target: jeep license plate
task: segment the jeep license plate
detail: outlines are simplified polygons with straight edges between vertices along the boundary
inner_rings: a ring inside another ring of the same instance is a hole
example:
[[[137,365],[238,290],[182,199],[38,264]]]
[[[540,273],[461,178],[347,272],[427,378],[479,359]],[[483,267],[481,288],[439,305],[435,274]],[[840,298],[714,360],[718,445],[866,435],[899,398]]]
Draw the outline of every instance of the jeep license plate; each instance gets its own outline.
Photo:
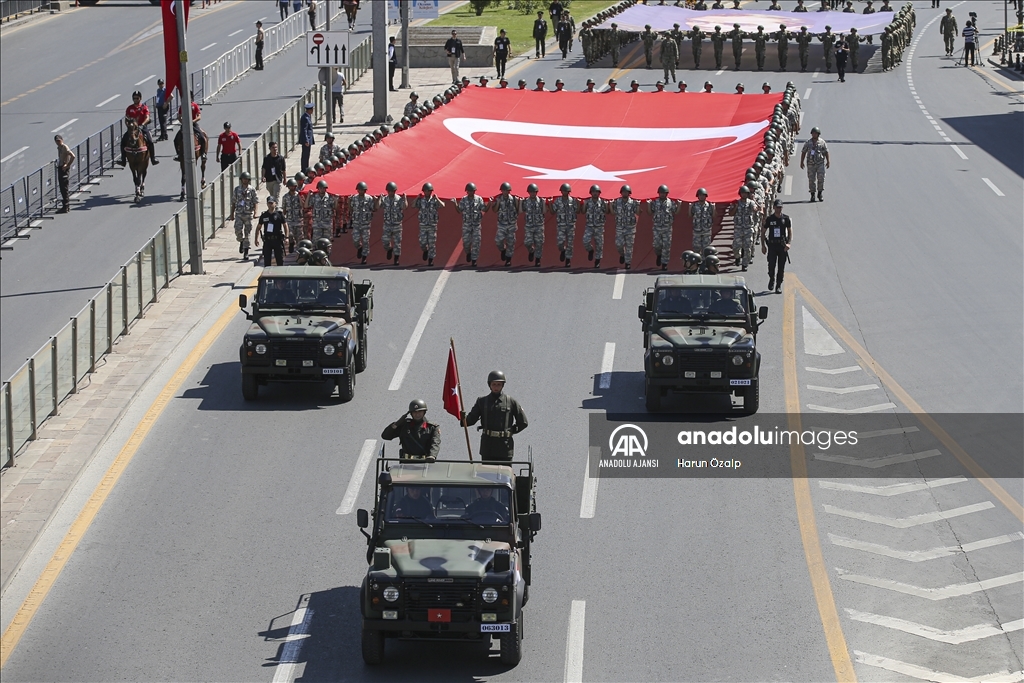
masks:
[[[751,379],[731,379],[730,382],[730,386],[751,386]]]
[[[322,368],[322,375],[340,375],[344,374],[344,368]]]
[[[500,624],[480,624],[480,633],[504,633],[511,632],[511,624],[505,623]]]

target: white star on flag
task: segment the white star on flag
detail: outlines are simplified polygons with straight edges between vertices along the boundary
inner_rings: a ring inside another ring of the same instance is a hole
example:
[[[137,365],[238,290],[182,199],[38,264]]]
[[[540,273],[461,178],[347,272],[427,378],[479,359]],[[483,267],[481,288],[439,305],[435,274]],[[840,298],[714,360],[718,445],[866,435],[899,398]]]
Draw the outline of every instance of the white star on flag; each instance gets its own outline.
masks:
[[[555,180],[616,181],[620,182],[624,180],[621,176],[643,173],[664,168],[664,166],[640,169],[604,171],[591,164],[567,170],[549,169],[505,162],[510,165],[539,173],[542,175],[529,176],[525,179]]]

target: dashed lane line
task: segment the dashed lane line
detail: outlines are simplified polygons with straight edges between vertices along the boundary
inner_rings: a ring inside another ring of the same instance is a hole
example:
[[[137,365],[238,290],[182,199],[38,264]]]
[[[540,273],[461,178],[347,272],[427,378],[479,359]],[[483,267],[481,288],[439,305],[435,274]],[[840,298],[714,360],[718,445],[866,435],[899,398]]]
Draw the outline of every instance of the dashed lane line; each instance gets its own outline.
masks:
[[[903,518],[894,518],[857,511],[852,511],[839,508],[827,504],[823,505],[824,511],[830,514],[877,524],[899,529],[905,529],[975,513],[994,508],[994,504],[989,501],[947,510],[921,514]]]
[[[933,449],[927,451],[905,454],[897,454],[872,458],[866,458],[862,459],[849,456],[817,453],[813,456],[815,460],[875,469],[892,465],[920,460],[941,455],[941,451]]]
[[[967,155],[962,151],[958,145],[954,144],[950,145],[954,152],[963,160],[968,160]]]
[[[863,439],[902,434],[916,433],[920,431],[918,427],[913,426],[909,427],[895,428],[862,432],[858,432],[858,438]]]
[[[813,385],[806,385],[806,388],[810,390],[825,392],[840,395],[844,395],[866,391],[879,389],[878,384],[871,384],[840,388],[828,387]]]
[[[346,515],[351,513],[354,508],[363,480],[375,453],[377,443],[375,439],[366,439],[363,444],[350,480],[340,506],[335,513],[339,515]]]
[[[95,109],[96,108],[101,108],[122,96],[119,93],[113,96],[96,105]]]
[[[584,600],[573,600],[571,604],[566,645],[566,652],[564,674],[564,682],[569,683],[582,683],[584,644],[585,612],[586,604]]]
[[[816,404],[807,404],[807,408],[821,412],[841,414],[860,414],[883,411],[897,408],[894,403],[889,402],[885,403],[849,409],[818,405]]]
[[[200,51],[205,51],[217,45],[217,42],[214,42],[200,49]]]
[[[590,477],[589,464],[591,459],[589,456],[586,463],[584,483],[580,511],[580,518],[587,519],[591,519],[595,516],[596,508],[596,503],[599,486],[600,477]]]
[[[985,183],[997,196],[1001,197],[1005,196],[1003,192],[988,178],[981,178]]]
[[[304,640],[309,636],[308,628],[314,611],[308,609],[309,595],[303,595],[293,615],[287,636],[281,648],[273,683],[282,683],[294,681],[299,674],[296,669],[301,662],[300,656]]]
[[[787,196],[792,196],[793,179],[793,175],[786,175],[784,183],[784,188],[783,193]]]
[[[870,613],[847,608],[846,611],[852,620],[876,625],[914,635],[938,642],[955,645],[971,642],[998,635],[1003,635],[1024,629],[1024,620],[1017,620],[1003,624],[980,624],[959,629],[944,630],[898,618]]]
[[[136,86],[140,86],[157,77],[155,73],[145,78],[134,84]]]
[[[862,370],[861,366],[850,366],[836,369],[827,369],[812,367],[805,367],[805,371],[831,375],[837,375]]]
[[[232,37],[243,31],[245,29],[239,29],[232,33],[228,34],[228,37]]]
[[[27,150],[30,147],[26,145],[22,147],[8,155],[0,159],[0,164],[5,163],[10,160]]]
[[[851,539],[829,533],[829,539],[835,545],[914,563],[953,556],[1017,541],[1024,540],[1024,533],[1017,532],[1012,534],[1008,534],[954,546],[938,547],[921,551],[907,551],[895,549],[879,544]]]
[[[604,349],[598,387],[600,389],[609,389],[611,384],[612,374],[616,344],[612,342],[606,342]]]
[[[79,120],[78,118],[74,118],[63,124],[51,131],[53,133],[57,133]]]
[[[1018,683],[1024,680],[1024,670],[1013,673],[1002,671],[977,677],[967,678],[944,672],[931,670],[927,668],[864,652],[855,650],[854,654],[858,663],[905,675],[920,680],[938,683]]]
[[[839,578],[843,580],[893,591],[934,601],[938,601],[972,594],[1003,586],[1024,583],[1024,571],[975,582],[969,582],[937,588],[926,588],[882,578],[846,573],[843,569],[836,568]]]
[[[812,88],[808,87],[805,91],[803,97],[800,99],[805,100],[809,99],[809,97],[812,91]]]
[[[828,481],[819,481],[819,487],[823,489],[859,493],[887,497],[937,488],[954,484],[968,482],[966,478],[960,476],[921,482],[908,482],[879,486],[870,486]]]
[[[621,269],[618,269],[615,276],[613,287],[612,300],[621,300],[625,281],[625,271]]]

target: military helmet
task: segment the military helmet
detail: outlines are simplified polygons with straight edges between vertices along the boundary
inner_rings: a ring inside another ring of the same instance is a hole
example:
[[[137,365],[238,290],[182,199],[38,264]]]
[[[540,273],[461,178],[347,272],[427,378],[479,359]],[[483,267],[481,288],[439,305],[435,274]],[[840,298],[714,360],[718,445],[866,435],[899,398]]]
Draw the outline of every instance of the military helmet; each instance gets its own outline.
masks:
[[[715,27],[715,31],[719,31],[721,30],[721,26],[720,25],[716,25]]]
[[[400,121],[397,122],[393,124],[393,131],[397,133],[401,131],[405,128],[404,124]]]
[[[742,185],[739,189],[739,193],[742,194],[750,194],[750,189],[746,185]]]
[[[717,249],[712,246],[706,246],[702,251],[704,257],[706,258],[713,255],[717,255]]]
[[[539,187],[535,184],[531,183],[527,188],[527,191],[531,193],[535,193],[539,191]]]
[[[627,184],[623,185],[620,189],[620,195],[623,194],[631,194],[632,192],[631,187]]]
[[[682,259],[685,263],[689,263],[696,254],[691,250],[685,250],[682,254]]]
[[[764,30],[764,26],[762,25],[760,25],[756,28],[760,31],[762,31]]]
[[[595,184],[590,187],[590,192],[592,195],[595,191],[599,194],[601,193],[601,189],[599,185]]]
[[[527,84],[526,83],[525,79],[521,79],[518,81],[518,85],[522,87],[523,87]]]
[[[239,176],[240,180],[251,180],[251,176],[247,171],[243,171]]]
[[[356,188],[357,191],[366,191],[368,186],[365,182],[361,181],[357,183]]]
[[[431,182],[427,182],[423,184],[422,188],[422,192],[433,191],[433,187]]]
[[[382,124],[378,129],[383,137],[389,134],[388,127],[384,124]]]
[[[317,162],[313,167],[315,171],[316,171],[318,175],[322,175],[325,171],[325,167],[323,163],[321,162]]]
[[[753,171],[748,171],[745,176],[745,180],[749,182],[752,181],[756,181],[757,176],[755,172]]]
[[[348,147],[348,151],[349,155],[353,157],[358,155],[360,150],[354,143]]]
[[[507,191],[511,191],[512,187],[510,183],[506,182],[503,182],[500,187],[500,190],[503,192]]]
[[[444,101],[442,97],[440,96],[434,96],[432,100],[433,104],[436,106],[442,106],[442,105]]]
[[[705,188],[701,187],[696,192],[697,197],[704,196],[706,197],[708,194],[707,190]]]
[[[544,82],[546,81],[542,78],[537,78],[536,80],[536,84],[539,85],[546,83]]]
[[[633,79],[630,84],[631,86],[635,85],[639,86],[639,81],[638,81],[635,79]]]
[[[570,192],[571,190],[571,185],[568,183],[563,183],[560,187],[560,192]]]
[[[427,411],[427,405],[425,401],[421,399],[416,399],[410,402],[408,412]]]
[[[720,260],[716,255],[712,254],[704,258],[702,266],[705,273],[710,274],[718,274]]]
[[[389,182],[386,186],[386,190],[389,192],[393,192],[397,191],[398,188],[397,183],[393,182]]]
[[[475,192],[477,188],[476,187],[475,183],[471,182],[470,182],[466,184],[465,189],[466,192]]]
[[[326,237],[322,237],[317,239],[315,243],[315,248],[318,250],[322,250],[326,253],[330,252],[332,244],[330,239]]]
[[[329,265],[329,261],[326,252],[322,250],[318,249],[312,252],[311,257],[312,263],[315,265]]]
[[[657,80],[656,86],[659,86],[664,87],[665,84],[664,81],[659,80],[658,82]]]
[[[299,265],[310,264],[312,263],[312,250],[305,246],[300,246],[296,251],[297,262]]]
[[[555,81],[556,86],[560,84],[564,85],[564,80],[563,82],[560,78]]]
[[[313,242],[308,239],[301,239],[297,244],[298,248],[305,248],[311,251],[314,247]]]
[[[659,186],[658,191],[659,194],[668,194],[669,192],[669,188],[668,186],[663,184],[664,185]]]
[[[820,128],[816,127],[813,127],[811,130],[811,134],[816,134],[814,133],[820,134]]]
[[[506,383],[506,378],[504,372],[498,370],[494,370],[489,373],[487,377],[487,383],[488,385],[494,382],[499,382]]]
[[[414,112],[409,117],[411,121],[414,125],[419,122],[421,117],[420,117],[418,113]]]
[[[586,82],[587,85],[594,85],[595,83],[595,82],[592,78],[588,78]]]
[[[306,181],[306,176],[300,171],[295,174],[294,179],[297,184],[302,184]]]
[[[297,181],[293,178],[289,178],[286,182],[286,186],[290,188],[295,187],[297,187]]]
[[[328,188],[328,184],[326,180],[322,180],[318,181],[317,186],[316,186],[318,190],[322,189],[326,189]]]

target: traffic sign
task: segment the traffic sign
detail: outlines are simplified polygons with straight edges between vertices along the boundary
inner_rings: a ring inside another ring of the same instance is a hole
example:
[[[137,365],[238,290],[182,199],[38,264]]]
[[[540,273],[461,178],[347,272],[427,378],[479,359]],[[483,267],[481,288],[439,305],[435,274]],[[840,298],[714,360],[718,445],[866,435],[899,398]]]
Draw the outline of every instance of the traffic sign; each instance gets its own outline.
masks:
[[[306,33],[307,45],[307,66],[314,67],[344,67],[349,65],[350,47],[350,40],[351,34],[347,31],[311,31]]]

